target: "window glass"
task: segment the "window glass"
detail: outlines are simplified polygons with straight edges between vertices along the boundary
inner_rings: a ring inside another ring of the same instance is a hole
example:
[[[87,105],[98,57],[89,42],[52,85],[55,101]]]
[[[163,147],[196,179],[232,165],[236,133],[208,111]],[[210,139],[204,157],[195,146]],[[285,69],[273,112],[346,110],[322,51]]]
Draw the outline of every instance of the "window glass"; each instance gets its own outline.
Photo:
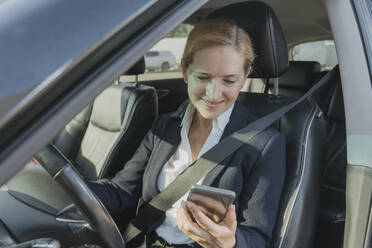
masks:
[[[186,24],[179,24],[174,30],[169,33],[162,39],[158,42],[144,55],[146,67],[145,73],[138,76],[138,81],[144,81],[177,78],[182,78],[181,65],[181,60],[186,42],[187,38],[193,27],[192,25]],[[263,83],[261,79],[247,79],[241,91],[262,92],[263,90]],[[135,76],[121,76],[118,82],[132,82],[135,80]]]
[[[263,79],[257,78],[248,78],[245,82],[245,83],[241,91],[246,92],[251,92],[260,93],[264,92],[265,85]]]
[[[316,61],[320,63],[322,70],[329,70],[333,68],[337,64],[338,64],[336,51],[335,44],[333,40],[322,40],[324,41],[319,41],[302,43],[293,47],[290,51],[289,56],[291,60],[300,61]]]
[[[145,57],[146,70],[144,74],[138,76],[139,81],[155,80],[160,79],[174,78],[178,78],[182,77],[181,70],[181,60],[184,48],[186,44],[187,37],[191,30],[192,30],[193,26],[188,24],[179,24],[174,30],[169,33],[162,39],[153,46],[149,51],[145,53]],[[120,76],[120,82],[129,82],[134,80],[134,76]]]

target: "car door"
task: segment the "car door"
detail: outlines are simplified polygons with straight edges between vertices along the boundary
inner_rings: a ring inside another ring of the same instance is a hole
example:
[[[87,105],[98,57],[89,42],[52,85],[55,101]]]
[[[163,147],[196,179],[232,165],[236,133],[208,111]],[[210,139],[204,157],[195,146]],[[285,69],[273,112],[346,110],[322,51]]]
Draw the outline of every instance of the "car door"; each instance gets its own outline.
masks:
[[[346,121],[347,145],[347,160],[346,205],[346,221],[344,241],[344,247],[370,247],[371,241],[371,224],[372,214],[371,210],[372,196],[372,116],[369,109],[372,105],[372,82],[371,77],[372,73],[372,51],[371,47],[372,41],[372,6],[371,1],[355,0],[347,1],[325,0],[331,26],[336,44],[340,68],[344,97]]]
[[[0,75],[1,79],[0,110],[0,186],[16,173],[29,158],[55,136],[67,122],[116,78],[133,64],[158,40],[207,1],[198,0],[186,1],[165,0],[113,1],[86,0],[80,1],[48,1],[38,0],[30,2],[22,0],[0,2],[0,15],[2,19],[0,32],[2,52],[0,59]]]

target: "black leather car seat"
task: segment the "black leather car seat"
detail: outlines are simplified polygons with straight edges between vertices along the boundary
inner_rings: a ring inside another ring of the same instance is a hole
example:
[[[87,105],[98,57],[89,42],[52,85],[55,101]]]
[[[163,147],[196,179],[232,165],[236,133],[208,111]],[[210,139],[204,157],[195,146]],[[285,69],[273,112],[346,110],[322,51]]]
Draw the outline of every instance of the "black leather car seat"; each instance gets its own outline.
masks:
[[[109,177],[122,168],[125,163],[129,160],[157,116],[157,96],[153,87],[138,84],[134,82],[130,83],[113,84],[102,92],[97,98],[72,120],[66,126],[62,132],[56,137],[52,143],[59,150],[70,160],[84,177],[86,180],[93,180],[99,178]],[[144,59],[142,59],[124,74],[129,75],[137,75],[143,73],[145,69]]]
[[[286,96],[300,97],[312,87],[319,74],[321,70],[320,63],[315,61],[289,61],[289,67],[285,73],[279,77],[280,94]],[[269,82],[265,89],[267,93],[267,91],[272,92],[273,84],[272,80],[269,80]]]
[[[315,247],[339,248],[343,247],[343,241],[346,211],[346,201],[345,197],[346,183],[347,154],[346,149],[346,132],[345,117],[343,97],[339,68],[337,65],[333,70],[337,71],[334,77],[313,96],[313,99],[317,101],[324,112],[327,132],[325,154],[325,165],[322,174],[322,182],[320,198],[320,207]]]
[[[320,180],[320,170],[323,164],[323,157],[325,130],[325,124],[319,107],[315,101],[306,100],[300,104],[280,119],[276,125],[279,131],[286,136],[286,157],[287,163],[285,183],[281,198],[276,224],[271,237],[267,237],[271,247],[302,248],[313,247],[313,243],[317,217]],[[234,4],[220,9],[212,13],[209,18],[223,17],[232,19],[250,34],[257,55],[254,66],[254,73],[249,77],[266,78],[279,78],[288,67],[288,54],[286,42],[278,20],[270,7],[262,2],[246,2]],[[260,117],[293,101],[294,97],[277,96],[266,94],[241,92],[240,101],[244,104],[255,114]]]
[[[346,156],[346,132],[344,106],[340,75],[338,65],[334,69],[336,72],[332,78],[310,98],[316,101],[324,113],[324,117],[326,124],[326,130],[325,163],[322,169],[319,213],[314,247],[321,248],[341,248],[343,245],[343,241],[346,212],[346,202],[345,198],[347,157]],[[324,71],[320,72],[320,65],[318,62],[298,61],[290,61],[290,67],[285,74],[280,77],[279,82],[281,94],[287,96],[298,97],[304,94],[307,90],[321,79],[329,71]],[[289,80],[300,82],[299,86],[293,86]],[[273,86],[270,82],[269,89]]]
[[[346,186],[346,168],[347,164],[346,149],[346,132],[344,106],[340,75],[338,65],[333,69],[336,72],[331,79],[310,98],[316,101],[324,113],[324,117],[326,124],[326,130],[325,163],[322,169],[319,213],[315,241],[315,247],[323,248],[341,248],[343,245],[343,241],[346,212],[345,192]],[[290,68],[279,78],[280,94],[287,96],[298,97],[304,94],[307,90],[321,79],[328,71],[324,71],[320,72],[320,65],[318,62],[298,61],[294,61],[290,63]],[[296,87],[292,86],[290,79],[294,81],[300,82],[300,86]],[[273,84],[269,84],[270,89]]]

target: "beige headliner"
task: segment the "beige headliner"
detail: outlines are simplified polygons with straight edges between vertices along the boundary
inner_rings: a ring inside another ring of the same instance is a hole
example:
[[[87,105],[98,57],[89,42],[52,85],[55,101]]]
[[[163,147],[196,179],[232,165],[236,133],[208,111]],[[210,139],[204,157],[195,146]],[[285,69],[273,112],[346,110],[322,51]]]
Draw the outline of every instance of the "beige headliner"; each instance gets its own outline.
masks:
[[[306,41],[326,39],[332,39],[331,29],[329,24],[326,10],[322,0],[263,0],[273,8],[277,15],[282,26],[289,46]],[[193,23],[197,23],[206,17],[213,10],[232,3],[241,2],[243,0],[210,0],[199,10],[190,17],[186,22]]]

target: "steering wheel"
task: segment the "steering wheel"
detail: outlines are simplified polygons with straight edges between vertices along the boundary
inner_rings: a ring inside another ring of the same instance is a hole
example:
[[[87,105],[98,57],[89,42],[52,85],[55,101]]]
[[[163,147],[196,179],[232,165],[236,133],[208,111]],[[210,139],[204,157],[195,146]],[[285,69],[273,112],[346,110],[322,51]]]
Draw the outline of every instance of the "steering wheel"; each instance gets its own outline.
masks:
[[[71,198],[73,202],[83,215],[87,217],[89,223],[92,227],[99,235],[105,247],[114,248],[125,248],[125,244],[122,236],[119,230],[111,216],[107,210],[77,171],[70,163],[66,157],[52,144],[49,144],[34,156],[38,161],[59,184],[67,193]]]

